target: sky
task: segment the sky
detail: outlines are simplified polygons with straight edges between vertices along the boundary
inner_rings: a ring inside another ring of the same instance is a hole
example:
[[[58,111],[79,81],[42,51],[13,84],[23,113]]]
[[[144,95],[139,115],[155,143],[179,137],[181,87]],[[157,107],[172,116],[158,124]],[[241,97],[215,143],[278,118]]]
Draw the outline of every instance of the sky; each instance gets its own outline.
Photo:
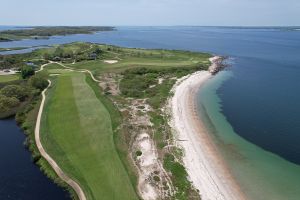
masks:
[[[0,25],[100,25],[123,26],[166,26],[183,25],[206,26],[300,26],[300,0],[0,0]]]

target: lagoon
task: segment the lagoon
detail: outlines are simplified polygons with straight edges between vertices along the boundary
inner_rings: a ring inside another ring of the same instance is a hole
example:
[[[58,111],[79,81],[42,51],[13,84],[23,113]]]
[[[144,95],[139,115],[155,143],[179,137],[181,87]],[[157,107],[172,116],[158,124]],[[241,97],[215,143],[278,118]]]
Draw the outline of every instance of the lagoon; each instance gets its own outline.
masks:
[[[19,128],[13,119],[8,119],[6,120],[0,120],[0,158],[2,161],[0,164],[0,199],[11,200],[54,200],[69,200],[69,194],[65,191],[56,185],[41,172],[38,167],[32,161],[30,152],[26,150],[24,145],[25,135]]]

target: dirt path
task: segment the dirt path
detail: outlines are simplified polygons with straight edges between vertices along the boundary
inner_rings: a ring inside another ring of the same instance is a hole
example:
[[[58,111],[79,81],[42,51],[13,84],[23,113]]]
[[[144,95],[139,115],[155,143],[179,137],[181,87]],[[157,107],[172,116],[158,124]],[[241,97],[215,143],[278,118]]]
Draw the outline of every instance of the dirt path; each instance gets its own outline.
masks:
[[[77,182],[76,182],[66,175],[58,165],[55,161],[45,150],[40,140],[40,128],[41,118],[45,102],[46,96],[45,98],[45,93],[47,90],[51,85],[51,81],[49,80],[48,79],[49,84],[47,88],[42,92],[42,99],[39,110],[35,128],[35,141],[38,149],[43,158],[45,158],[47,161],[51,166],[59,177],[74,189],[77,194],[79,199],[82,200],[86,200],[86,197],[83,191]],[[44,66],[48,65],[46,64],[42,66],[41,69],[42,70]]]
[[[54,62],[50,61],[48,61],[50,62],[42,65],[41,65],[40,69],[34,72],[37,73],[41,71],[43,71],[44,67]]]
[[[51,62],[57,64],[65,68],[66,69],[74,71],[86,73],[86,72],[90,74],[90,75],[93,80],[94,81],[99,83],[102,81],[97,80],[94,76],[91,71],[84,69],[79,69],[77,70],[73,68],[66,66],[64,64],[57,62]]]
[[[36,122],[35,133],[35,141],[39,151],[43,158],[47,160],[47,161],[51,166],[59,177],[65,182],[72,187],[78,196],[79,200],[85,200],[87,199],[82,189],[77,182],[73,180],[65,174],[55,161],[46,151],[42,145],[40,138],[40,128],[41,118],[45,102],[46,96],[45,94],[47,90],[51,85],[51,81],[49,80],[48,79],[49,84],[47,88],[42,92],[42,99],[39,110]],[[37,73],[45,69],[43,68],[50,64],[57,64],[68,70],[76,71],[86,73],[86,72],[90,74],[91,78],[96,82],[100,82],[100,81],[96,79],[93,75],[91,71],[83,69],[81,70],[74,70],[73,68],[69,67],[66,66],[61,63],[52,61],[49,61],[49,63],[43,64],[40,69],[36,71]]]

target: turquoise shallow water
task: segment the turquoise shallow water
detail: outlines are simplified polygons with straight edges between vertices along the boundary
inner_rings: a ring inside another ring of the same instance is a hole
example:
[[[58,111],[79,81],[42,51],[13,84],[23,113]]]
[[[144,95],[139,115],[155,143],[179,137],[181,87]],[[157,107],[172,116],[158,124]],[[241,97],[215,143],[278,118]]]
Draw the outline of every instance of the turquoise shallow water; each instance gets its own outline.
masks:
[[[299,165],[293,164],[274,154],[266,151],[259,147],[247,141],[238,135],[222,113],[222,102],[217,93],[222,84],[228,80],[232,79],[234,75],[231,71],[223,71],[211,79],[199,90],[198,97],[199,109],[201,117],[210,131],[218,145],[220,151],[225,158],[230,168],[233,175],[241,186],[242,190],[252,199],[257,200],[264,200],[268,199],[277,200],[300,200],[300,169]],[[270,138],[270,142],[272,142],[272,138]]]

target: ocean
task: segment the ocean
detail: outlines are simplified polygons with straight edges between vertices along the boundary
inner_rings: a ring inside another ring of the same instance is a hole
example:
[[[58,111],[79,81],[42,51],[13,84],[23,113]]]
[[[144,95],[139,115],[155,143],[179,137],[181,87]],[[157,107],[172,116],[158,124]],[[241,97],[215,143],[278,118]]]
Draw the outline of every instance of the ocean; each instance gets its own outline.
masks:
[[[26,47],[59,44],[79,41],[111,44],[128,47],[153,48],[160,48],[186,50],[205,52],[229,57],[227,69],[208,81],[199,92],[198,99],[201,116],[206,122],[207,126],[218,143],[223,154],[231,168],[232,173],[236,178],[245,192],[254,199],[295,200],[300,198],[300,94],[299,90],[300,84],[300,31],[280,28],[204,27],[117,27],[118,31],[108,32],[102,32],[90,35],[55,36],[47,40],[26,40],[0,43],[0,47]]]

